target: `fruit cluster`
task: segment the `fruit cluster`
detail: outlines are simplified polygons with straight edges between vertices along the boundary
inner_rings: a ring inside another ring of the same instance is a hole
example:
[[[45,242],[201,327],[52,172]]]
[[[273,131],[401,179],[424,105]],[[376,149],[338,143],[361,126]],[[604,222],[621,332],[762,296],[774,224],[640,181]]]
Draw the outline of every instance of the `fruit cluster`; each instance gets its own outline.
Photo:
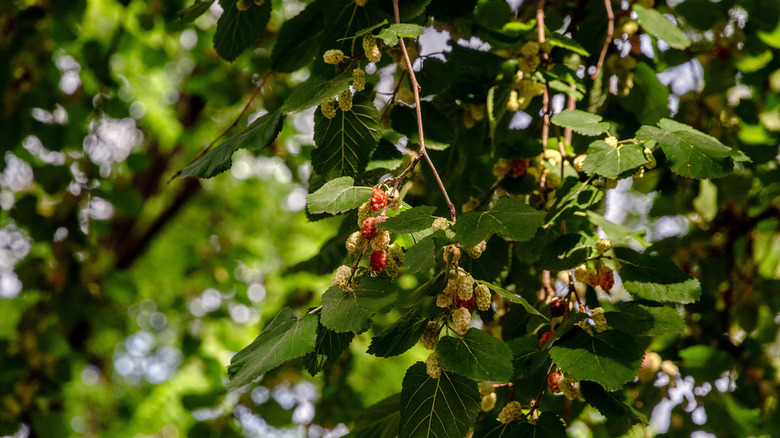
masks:
[[[605,265],[598,259],[592,266],[585,264],[579,266],[574,270],[575,278],[579,282],[584,283],[592,287],[600,286],[605,291],[610,291],[615,285],[614,272],[609,267]]]

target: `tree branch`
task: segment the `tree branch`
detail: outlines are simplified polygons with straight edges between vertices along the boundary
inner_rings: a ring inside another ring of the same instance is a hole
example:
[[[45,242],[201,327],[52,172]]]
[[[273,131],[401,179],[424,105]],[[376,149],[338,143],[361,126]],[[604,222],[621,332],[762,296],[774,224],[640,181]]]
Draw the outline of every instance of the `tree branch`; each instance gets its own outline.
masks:
[[[614,29],[614,14],[612,9],[611,0],[604,0],[605,8],[607,13],[608,21],[608,25],[607,34],[597,63],[595,72],[591,75],[591,79],[595,79],[599,74],[601,69],[609,46],[613,37]]]

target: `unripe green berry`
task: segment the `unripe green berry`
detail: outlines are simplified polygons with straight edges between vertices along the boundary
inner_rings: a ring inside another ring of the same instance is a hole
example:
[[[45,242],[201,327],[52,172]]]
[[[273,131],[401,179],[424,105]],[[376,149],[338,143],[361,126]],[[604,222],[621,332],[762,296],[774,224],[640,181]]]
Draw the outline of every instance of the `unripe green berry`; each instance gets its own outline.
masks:
[[[529,41],[524,44],[521,48],[521,52],[524,57],[533,57],[537,55],[540,49],[539,43],[534,41]]]
[[[608,324],[605,315],[605,310],[601,307],[597,307],[591,311],[591,319],[593,320],[594,324],[593,328],[596,333],[600,333],[608,329]]]
[[[440,325],[433,321],[429,321],[421,337],[421,342],[424,348],[429,350],[433,350],[436,346],[438,342],[439,335],[440,329]]]
[[[369,35],[364,37],[362,41],[362,45],[364,50],[365,56],[368,60],[375,63],[381,61],[381,53],[377,45],[376,40],[371,36]]]
[[[579,386],[579,381],[573,378],[569,377],[565,377],[558,382],[558,386],[561,391],[568,400],[573,400],[581,398],[581,394]]]
[[[353,81],[352,85],[356,92],[363,91],[365,88],[365,73],[361,68],[357,68],[352,71]]]
[[[491,294],[489,289],[485,284],[480,284],[475,288],[476,304],[478,309],[482,311],[486,311],[490,308],[491,302]]]
[[[486,249],[486,241],[482,240],[482,241],[478,243],[475,247],[468,249],[466,249],[466,253],[472,258],[474,259],[478,259]]]
[[[325,101],[320,104],[320,109],[324,118],[333,119],[336,115],[336,99],[330,99]]]
[[[467,332],[471,326],[471,313],[465,308],[462,307],[455,310],[452,315],[454,330],[457,334],[463,335]]]
[[[481,405],[480,407],[483,412],[489,412],[496,406],[497,396],[495,392],[492,392],[488,394],[482,395]]]
[[[323,58],[324,62],[328,64],[337,65],[344,59],[344,54],[341,50],[335,49],[331,49],[333,50],[328,50],[324,53]]]
[[[612,248],[612,242],[608,239],[599,239],[596,243],[596,248],[599,252],[604,253],[608,251]]]
[[[507,109],[511,112],[515,112],[519,110],[520,109],[520,105],[518,97],[518,92],[514,90],[513,89],[510,93],[508,102],[507,103]]]
[[[520,403],[517,401],[513,401],[504,406],[504,407],[499,414],[497,420],[501,423],[506,424],[511,422],[521,417],[522,415],[522,409]]]
[[[442,367],[441,360],[437,352],[433,351],[428,357],[426,361],[426,371],[430,378],[438,379],[441,375]]]
[[[369,201],[367,201],[359,207],[358,212],[358,226],[362,226],[362,225],[367,218],[371,215],[372,209]]]
[[[352,98],[353,98],[351,90],[347,89],[340,92],[338,98],[339,108],[343,111],[350,111],[352,108]]]

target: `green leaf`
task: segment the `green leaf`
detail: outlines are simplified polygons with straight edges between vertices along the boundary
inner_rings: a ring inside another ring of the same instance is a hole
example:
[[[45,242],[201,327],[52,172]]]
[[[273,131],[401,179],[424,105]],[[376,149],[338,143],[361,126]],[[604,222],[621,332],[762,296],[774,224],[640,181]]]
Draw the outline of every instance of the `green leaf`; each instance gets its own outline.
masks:
[[[575,234],[566,234],[557,238],[548,244],[541,252],[538,263],[538,268],[553,271],[560,271],[574,268],[585,262],[590,254],[590,248],[581,244],[582,236]]]
[[[638,4],[634,4],[633,9],[637,14],[641,27],[648,33],[667,42],[673,48],[683,50],[690,46],[691,42],[684,32],[663,15],[653,9],[648,9]]]
[[[488,282],[480,282],[489,288],[496,293],[509,300],[515,303],[519,304],[528,312],[535,315],[541,317],[546,320],[550,320],[546,316],[541,313],[524,298],[518,295],[512,293],[500,287]]]
[[[398,44],[400,38],[417,38],[424,32],[424,28],[421,25],[401,23],[399,24],[393,24],[381,31],[376,37],[383,40],[386,45],[391,46]]]
[[[354,438],[395,438],[398,432],[400,416],[401,394],[396,393],[365,409],[357,418],[354,426],[350,432],[349,437]]]
[[[291,93],[280,108],[281,113],[290,114],[300,112],[317,105],[335,96],[341,91],[347,89],[352,81],[352,73],[346,72],[332,79],[326,79],[319,77],[311,77]]]
[[[635,377],[644,355],[644,351],[630,335],[614,330],[608,330],[591,336],[579,327],[575,327],[555,343],[550,350],[550,355],[554,363],[559,366],[562,371],[577,379],[595,381],[608,390],[617,390]]]
[[[434,268],[436,263],[435,256],[435,245],[433,236],[429,235],[419,241],[405,252],[405,264],[407,271],[411,273],[424,272]]]
[[[673,302],[685,304],[697,301],[702,293],[699,281],[685,274],[669,259],[664,257],[641,254],[624,247],[615,247],[613,250],[617,258],[623,261],[620,268],[619,272],[625,288],[633,294],[649,300],[663,302]]]
[[[639,304],[635,302],[620,302],[615,304],[619,312],[607,312],[605,313],[609,326],[617,330],[625,332],[635,336],[651,336],[674,335],[682,333],[685,324],[682,317],[675,308],[663,306],[653,307]]]
[[[396,216],[389,218],[377,225],[378,229],[389,231],[395,233],[414,233],[430,227],[435,219],[431,216],[436,208],[432,206],[418,206],[402,212]]]
[[[230,381],[227,385],[228,389],[234,389],[249,383],[254,379],[289,360],[302,356],[314,350],[317,337],[317,316],[312,314],[306,314],[299,320],[292,309],[285,306],[253,342],[233,356],[227,370]]]
[[[446,438],[461,438],[465,436],[475,420],[480,408],[481,399],[476,382],[443,370],[439,379],[434,379],[428,376],[424,362],[417,362],[408,369],[402,383],[399,438],[435,437]]]
[[[337,361],[343,351],[348,348],[354,336],[352,332],[338,333],[318,324],[316,344],[314,351],[306,355],[303,360],[303,364],[307,371],[313,376],[329,367]]]
[[[193,4],[185,9],[178,12],[179,20],[184,23],[190,23],[199,17],[204,13],[209,10],[214,1],[215,0],[205,0],[207,1],[196,0]]]
[[[324,26],[322,14],[326,2],[320,1],[315,1],[294,17],[284,22],[280,30],[275,44],[271,53],[271,68],[275,71],[285,73],[291,73],[308,64],[314,56],[318,54]]]
[[[682,361],[677,363],[683,368],[684,375],[691,374],[698,380],[706,380],[711,381],[716,379],[722,375],[724,371],[731,369],[734,365],[735,360],[729,353],[719,348],[707,345],[694,345],[678,351],[678,353]]]
[[[548,223],[554,223],[560,220],[564,220],[576,212],[584,211],[601,201],[604,194],[602,190],[589,184],[580,183],[576,177],[566,177],[555,192],[555,202],[548,212],[546,219]]]
[[[571,129],[576,133],[588,136],[595,136],[600,135],[608,131],[610,124],[607,122],[602,122],[602,117],[598,115],[579,110],[571,110],[567,109],[555,115],[551,118],[551,122],[561,127]]]
[[[354,0],[327,0],[327,6],[324,12],[324,21],[327,25],[323,35],[322,48],[342,50],[347,57],[359,54],[363,52],[360,38],[356,40],[352,37],[361,31],[374,27],[386,20],[386,16],[379,6],[376,1],[370,1],[364,6],[358,6]]]
[[[236,5],[239,0],[220,0],[223,12],[217,22],[217,27],[214,37],[214,46],[220,57],[230,62],[234,61],[243,51],[251,46],[265,31],[266,26],[269,20],[272,6],[269,0],[258,6],[252,4],[247,11],[239,11]]]
[[[401,354],[413,347],[418,341],[427,325],[427,318],[423,318],[416,309],[412,309],[392,324],[373,337],[367,352],[378,357],[389,357]]]
[[[581,392],[587,403],[594,407],[612,423],[621,426],[621,430],[626,430],[631,426],[635,424],[647,425],[647,417],[622,401],[615,393],[610,393],[598,384],[587,381],[581,381],[580,386]]]
[[[524,203],[510,198],[501,198],[492,209],[484,212],[471,211],[460,215],[455,225],[456,239],[465,247],[470,249],[493,234],[497,234],[502,237],[516,241],[526,241],[532,238],[542,223],[544,213],[536,210]]]
[[[634,171],[648,161],[644,154],[644,147],[637,144],[625,144],[618,147],[613,147],[601,140],[590,143],[587,153],[588,154],[583,164],[583,170],[589,176],[595,174],[608,178],[615,179]]]
[[[488,333],[479,329],[472,328],[462,337],[445,337],[439,340],[436,350],[440,356],[445,369],[477,381],[489,381],[503,383],[508,382],[511,378],[513,373],[512,358],[512,352],[507,344]]]
[[[281,130],[283,123],[281,112],[277,111],[267,114],[257,119],[241,132],[215,147],[203,156],[185,167],[182,171],[182,177],[190,176],[202,178],[210,178],[230,169],[232,162],[232,154],[239,149],[248,149],[254,153],[258,153],[271,145]]]
[[[342,176],[357,176],[363,174],[372,152],[381,138],[379,115],[372,101],[360,94],[356,94],[353,98],[352,110],[346,112],[338,109],[336,116],[332,119],[325,118],[319,108],[315,111],[314,124],[314,139],[317,147],[312,153],[311,161],[315,171],[327,180]]]
[[[364,203],[371,197],[372,187],[364,187],[354,186],[354,181],[352,177],[346,176],[329,181],[319,189],[307,196],[307,205],[309,213],[316,214],[322,213],[339,214],[357,208]]]
[[[582,47],[576,40],[569,38],[559,33],[555,32],[550,32],[545,32],[546,36],[546,41],[549,41],[550,44],[555,47],[559,47],[570,51],[585,57],[589,57],[590,56],[589,52]]]
[[[668,119],[664,119],[659,122],[660,129],[644,125],[637,133],[637,140],[656,140],[661,146],[664,153],[666,154],[670,169],[674,172],[682,176],[700,179],[716,178],[732,174],[734,151],[713,137],[696,130],[686,125]]]
[[[321,323],[326,327],[337,332],[349,332],[360,333],[368,329],[371,324],[370,318],[376,314],[388,311],[397,298],[397,286],[392,282],[380,278],[368,277],[361,280],[355,292],[346,292],[334,286],[328,289],[322,297]]]

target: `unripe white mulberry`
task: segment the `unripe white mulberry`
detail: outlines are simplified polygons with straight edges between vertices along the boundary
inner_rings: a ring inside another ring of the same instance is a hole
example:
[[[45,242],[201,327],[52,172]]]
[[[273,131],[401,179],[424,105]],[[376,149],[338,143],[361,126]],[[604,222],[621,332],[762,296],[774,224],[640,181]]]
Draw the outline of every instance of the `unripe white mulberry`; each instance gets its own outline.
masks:
[[[368,60],[375,63],[380,61],[381,57],[381,53],[377,45],[375,38],[369,35],[364,37],[362,41],[362,45],[364,50],[365,56]]]
[[[454,329],[458,334],[463,335],[468,331],[471,326],[471,313],[465,308],[458,308],[452,314]]]
[[[587,157],[587,154],[581,154],[577,156],[573,160],[572,164],[575,169],[579,172],[583,172],[583,166],[584,162]]]
[[[371,241],[372,249],[376,251],[385,250],[388,246],[390,242],[390,232],[383,230],[379,230],[375,236]]]
[[[352,108],[352,95],[351,90],[347,89],[340,92],[338,98],[339,108],[343,111],[350,111]]]
[[[529,41],[524,44],[521,48],[521,52],[523,56],[528,57],[533,57],[537,55],[540,49],[539,43],[534,41]]]
[[[608,329],[608,326],[604,310],[601,306],[592,310],[591,314],[591,318],[594,322],[593,330],[597,333],[602,332]]]
[[[442,293],[438,295],[437,294],[437,299],[436,303],[437,307],[444,308],[449,308],[452,303],[452,299],[453,295],[451,294],[446,293]]]
[[[393,211],[400,212],[401,204],[401,199],[399,194],[396,190],[392,197],[390,194],[390,190],[386,191],[388,202],[388,208]]]
[[[337,65],[344,59],[344,54],[341,50],[335,49],[331,49],[333,50],[328,50],[324,53],[323,58],[324,62],[328,64]]]
[[[610,146],[614,148],[617,148],[618,144],[618,140],[616,137],[612,136],[608,136],[608,137],[604,139],[604,142],[608,144]]]
[[[459,246],[455,244],[451,244],[444,247],[443,255],[444,261],[449,263],[451,258],[451,263],[454,264],[459,261],[461,255]]]
[[[351,267],[346,265],[341,265],[334,273],[332,279],[332,284],[336,286],[345,291],[349,292],[353,290],[349,283],[350,278],[352,275],[352,271]]]
[[[324,118],[333,119],[336,115],[336,99],[330,99],[325,101],[320,104],[320,109]]]
[[[439,231],[440,230],[444,231],[448,229],[450,227],[451,223],[450,221],[445,218],[441,217],[437,217],[434,221],[431,228],[432,228],[433,232]]]
[[[579,381],[573,378],[569,377],[565,377],[558,382],[558,386],[561,391],[568,400],[574,400],[582,397],[579,386]]]
[[[363,248],[366,243],[366,239],[362,236],[360,231],[356,231],[350,235],[346,242],[346,249],[350,252],[354,252]]]
[[[365,73],[361,68],[357,68],[352,71],[353,81],[352,85],[356,92],[363,91],[365,88]]]
[[[481,405],[481,410],[485,412],[489,412],[496,406],[497,396],[495,392],[491,392],[482,396]]]
[[[522,415],[522,409],[520,403],[517,401],[513,401],[504,406],[504,407],[499,414],[497,420],[502,423],[505,424],[509,423],[521,417]]]
[[[472,276],[468,274],[462,277],[461,277],[458,283],[457,293],[459,298],[464,301],[470,301],[473,295],[474,285],[474,281]]]
[[[358,212],[358,226],[362,226],[365,220],[371,215],[372,209],[369,201],[367,201],[359,207]]]
[[[426,361],[426,373],[432,378],[437,379],[441,376],[442,367],[441,360],[437,352],[433,351],[428,357]]]
[[[603,253],[609,251],[612,247],[612,242],[608,239],[598,239],[596,243],[596,248],[599,252]]]
[[[518,111],[520,107],[520,103],[518,97],[518,92],[514,90],[513,89],[510,93],[509,98],[507,104],[507,109],[512,112],[514,112]]]
[[[433,350],[437,345],[439,336],[440,328],[439,324],[433,321],[428,321],[426,328],[421,337],[421,342],[424,348],[429,350]]]
[[[400,273],[400,269],[398,264],[397,261],[388,257],[385,267],[384,272],[391,277],[397,277]]]
[[[478,309],[482,311],[486,311],[490,308],[491,302],[491,294],[489,289],[485,284],[480,284],[475,288],[476,304]]]
[[[366,4],[368,0],[355,0],[356,5],[362,7],[364,7]]]
[[[482,240],[484,241],[479,242],[475,247],[468,249],[466,249],[466,252],[471,258],[476,259],[480,257],[482,253],[486,250],[486,241]]]

